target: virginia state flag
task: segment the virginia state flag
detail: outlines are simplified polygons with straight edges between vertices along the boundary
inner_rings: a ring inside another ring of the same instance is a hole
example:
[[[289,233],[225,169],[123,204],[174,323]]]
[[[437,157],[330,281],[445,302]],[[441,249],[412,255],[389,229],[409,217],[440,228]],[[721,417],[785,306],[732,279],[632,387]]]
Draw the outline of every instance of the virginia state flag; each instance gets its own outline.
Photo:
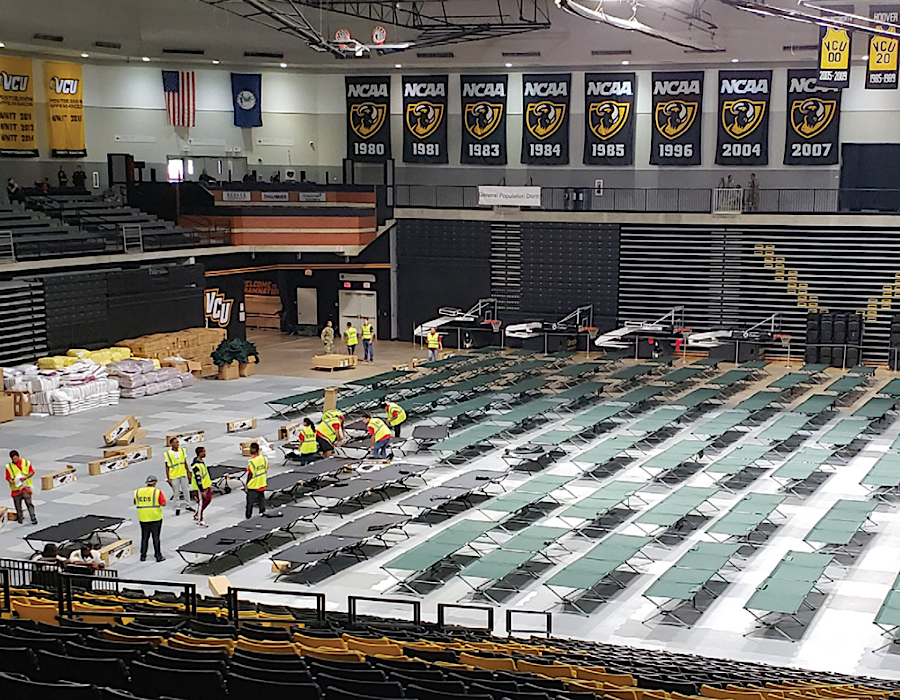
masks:
[[[261,93],[261,74],[238,74],[232,73],[231,76],[233,99],[234,125],[241,128],[262,127]]]

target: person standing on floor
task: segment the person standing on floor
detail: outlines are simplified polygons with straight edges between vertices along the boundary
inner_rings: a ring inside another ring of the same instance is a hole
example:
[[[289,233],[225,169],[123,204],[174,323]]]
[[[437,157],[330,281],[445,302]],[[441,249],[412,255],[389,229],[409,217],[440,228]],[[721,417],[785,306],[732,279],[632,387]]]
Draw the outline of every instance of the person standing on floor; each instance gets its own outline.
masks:
[[[385,407],[387,418],[387,424],[393,429],[394,437],[401,438],[401,424],[406,420],[407,416],[405,410],[399,404],[391,402],[386,402]]]
[[[163,507],[167,502],[165,496],[156,486],[157,480],[156,476],[151,475],[146,478],[146,486],[137,489],[134,494],[134,503],[137,508],[141,532],[140,561],[146,561],[149,541],[152,537],[155,559],[158,563],[165,560],[161,553],[160,539],[163,516]]]
[[[317,441],[316,430],[315,425],[311,419],[307,417],[305,417],[299,433],[300,449],[300,464],[305,465],[315,460],[319,447]]]
[[[390,441],[391,435],[391,431],[383,420],[365,414],[363,417],[372,440],[372,448],[371,446],[372,457],[376,459],[388,459],[387,451]]]
[[[364,318],[361,328],[362,341],[363,345],[364,357],[363,362],[373,363],[374,359],[373,343],[374,341],[374,328],[368,318]]]
[[[175,516],[180,515],[182,506],[191,512],[195,511],[190,505],[190,484],[188,476],[187,454],[185,449],[181,448],[177,437],[173,437],[170,441],[170,449],[165,454],[166,474],[167,480],[173,491],[173,501],[176,507]]]
[[[59,186],[60,189],[66,188],[68,185],[68,175],[61,165],[57,174]]]
[[[266,497],[265,493],[267,484],[268,459],[260,453],[259,443],[253,442],[250,447],[251,456],[248,462],[246,490],[246,506],[245,515],[247,520],[252,517],[254,504],[258,507],[260,515],[266,514]]]
[[[344,337],[347,348],[348,355],[355,355],[358,342],[358,333],[355,327],[353,327],[351,322],[348,321],[346,329],[344,333]]]
[[[437,331],[435,327],[430,328],[426,338],[428,353],[428,361],[435,361],[439,359],[439,350],[442,349],[442,343],[440,334]]]
[[[74,188],[81,191],[86,191],[85,183],[86,183],[87,176],[81,165],[78,165],[72,175],[72,183]]]
[[[323,329],[320,337],[323,343],[325,354],[332,354],[334,347],[334,329],[331,321],[329,320]]]
[[[212,499],[212,484],[207,465],[205,464],[206,452],[205,447],[199,445],[195,450],[195,457],[191,465],[192,482],[196,485],[196,489],[198,494],[198,511],[194,517],[199,527],[208,527],[203,518],[204,513]]]
[[[29,460],[22,458],[15,449],[9,452],[10,462],[6,464],[5,476],[10,488],[18,522],[24,525],[24,510],[23,506],[27,508],[32,524],[38,524],[32,500],[32,478],[34,474],[33,466]]]
[[[324,458],[332,457],[336,444],[340,443],[342,439],[342,428],[344,421],[344,417],[342,412],[336,409],[324,411],[321,421],[316,428],[316,439],[319,450]]]

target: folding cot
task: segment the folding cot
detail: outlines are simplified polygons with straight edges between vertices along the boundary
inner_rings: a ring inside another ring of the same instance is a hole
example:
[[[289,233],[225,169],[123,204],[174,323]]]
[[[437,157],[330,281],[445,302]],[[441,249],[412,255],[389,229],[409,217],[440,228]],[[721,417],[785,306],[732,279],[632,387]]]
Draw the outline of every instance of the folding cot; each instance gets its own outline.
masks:
[[[804,540],[818,551],[831,554],[842,554],[855,556],[861,547],[855,539],[858,534],[872,534],[864,529],[865,525],[871,521],[871,515],[877,504],[869,500],[863,501],[840,499],[822,517],[805,536]]]
[[[733,408],[739,411],[746,411],[752,414],[765,410],[773,403],[777,402],[781,397],[782,391],[777,391],[761,390],[744,399]]]
[[[572,476],[549,475],[545,474],[534,478],[516,487],[512,490],[491,498],[478,506],[479,510],[500,512],[512,517],[508,518],[505,522],[514,522],[519,515],[536,508],[543,502],[549,501],[556,506],[560,505],[559,501],[551,495],[555,491],[563,489],[570,483],[575,480]]]
[[[605,382],[588,381],[573,385],[550,396],[553,400],[557,401],[561,410],[577,410],[601,393],[606,385]]]
[[[732,369],[718,376],[709,379],[706,383],[714,386],[718,386],[724,389],[734,389],[738,387],[742,384],[752,380],[753,374],[751,370],[747,369]]]
[[[614,436],[583,452],[572,457],[570,461],[579,466],[584,465],[585,473],[591,476],[597,476],[604,478],[625,466],[629,462],[634,458],[626,453],[634,448],[637,439],[629,436]]]
[[[212,487],[220,493],[226,494],[231,492],[232,489],[228,481],[240,481],[247,472],[246,464],[242,465],[226,464],[208,466],[209,475],[212,482]]]
[[[844,447],[850,444],[861,436],[865,432],[869,425],[869,421],[864,418],[851,418],[841,419],[816,439],[816,444],[826,447]]]
[[[425,362],[418,365],[418,368],[431,369],[443,369],[452,366],[456,366],[473,361],[476,357],[473,355],[452,355],[442,359]]]
[[[645,363],[643,364],[637,364],[628,366],[609,376],[610,381],[618,382],[619,389],[623,389],[630,385],[640,378],[658,371],[659,367],[656,365]]]
[[[744,543],[754,546],[762,542],[753,542],[752,535],[759,531],[763,524],[776,525],[771,519],[774,514],[783,515],[777,510],[787,497],[781,494],[750,493],[744,496],[733,507],[714,522],[706,529],[706,533],[721,542]],[[767,538],[764,534],[763,540]]]
[[[567,454],[567,450],[563,445],[577,436],[578,432],[562,429],[556,429],[534,436],[522,445],[506,449],[501,457],[507,464],[516,469],[538,470],[544,468]]]
[[[613,419],[617,417],[627,409],[623,406],[607,403],[603,403],[573,416],[564,424],[566,428],[571,428],[579,431],[579,435],[584,439],[593,439],[600,435],[608,424],[613,423]]]
[[[696,515],[700,517],[706,517],[700,509],[719,490],[714,487],[699,487],[683,486],[655,505],[639,514],[631,523],[644,533],[663,546],[668,546],[660,539],[669,531],[682,529],[681,524],[685,522],[689,515]],[[707,504],[717,511],[717,507]]]
[[[741,411],[730,410],[726,410],[700,425],[693,428],[690,432],[691,435],[706,438],[711,440],[711,444],[715,445],[726,444],[725,436],[730,433],[739,432],[745,432],[749,429],[742,425],[747,419],[747,414]],[[741,431],[735,430],[739,427],[743,427]]]
[[[443,371],[426,374],[415,378],[406,382],[396,385],[392,389],[392,394],[399,395],[406,395],[426,389],[431,389],[448,383],[459,378],[459,373],[454,370],[441,370]]]
[[[490,389],[492,385],[506,381],[501,373],[485,373],[471,376],[456,382],[446,384],[443,388],[443,390],[450,400],[460,400],[467,396],[474,394],[476,396]]]
[[[303,487],[312,486],[325,479],[334,477],[351,467],[360,463],[360,460],[341,457],[331,457],[310,463],[282,473],[268,476],[266,494],[270,501],[280,497],[295,499],[297,490]]]
[[[518,381],[513,384],[498,389],[497,393],[518,398],[528,395],[541,396],[541,390],[547,387],[552,381],[542,376],[535,377],[527,377]]]
[[[389,390],[377,388],[339,398],[336,403],[336,408],[346,414],[362,411],[370,408],[383,406],[388,395],[389,395]]]
[[[517,362],[502,369],[502,374],[513,374],[521,376],[536,373],[548,368],[553,364],[553,360],[533,358],[529,358]]]
[[[632,509],[631,502],[635,499],[639,504],[646,505],[645,501],[636,495],[645,485],[643,482],[622,481],[608,482],[592,493],[567,507],[557,517],[564,522],[575,521],[579,523],[573,530],[576,534],[583,534],[587,531],[605,530],[602,523],[603,518],[612,514],[616,509],[623,508]]]
[[[811,420],[822,416],[823,413],[831,411],[838,399],[838,395],[824,394],[812,394],[792,410],[795,413],[801,414],[809,416]]]
[[[673,385],[686,383],[696,379],[708,372],[708,368],[692,366],[682,366],[655,379],[660,383],[669,384]]]
[[[809,482],[812,477],[822,473],[824,467],[833,454],[831,450],[808,447],[800,449],[794,453],[777,469],[768,476],[780,484],[781,490],[800,496],[798,489]]]
[[[900,574],[898,574],[877,613],[874,622],[882,631],[883,635],[890,639],[883,648],[890,646],[898,641],[896,637],[897,630],[900,629]]]
[[[861,375],[868,376],[874,376],[876,367],[872,366],[857,365],[852,367],[848,368],[848,373]]]
[[[627,412],[633,415],[644,410],[646,404],[654,399],[668,390],[668,386],[647,384],[638,387],[622,395],[609,399],[608,403],[627,405]]]
[[[355,379],[350,382],[350,386],[365,388],[372,388],[395,383],[397,380],[402,379],[415,372],[411,370],[393,370],[365,378]]]
[[[288,396],[275,399],[265,402],[268,407],[272,409],[273,416],[284,416],[289,413],[302,411],[322,399],[324,394],[322,389],[317,389],[312,391]]]
[[[869,376],[861,374],[849,374],[835,380],[823,388],[823,391],[831,392],[839,394],[848,394],[855,391],[860,388],[865,386],[869,379]]]
[[[704,450],[710,445],[710,441],[702,440],[685,440],[679,441],[657,454],[642,462],[638,466],[653,482],[668,485],[678,483],[699,469],[699,462],[703,457]]]
[[[771,450],[769,445],[746,444],[737,447],[707,466],[704,471],[715,479],[716,486],[732,492],[729,484],[736,484],[740,489],[754,481],[758,473],[746,482],[743,478],[749,472],[754,471],[761,472],[766,469],[755,465]]]
[[[900,454],[890,451],[879,456],[875,463],[861,480],[860,484],[868,489],[870,498],[874,498],[887,502],[900,491]]]
[[[724,362],[724,360],[717,358],[710,357],[706,357],[697,360],[692,363],[692,366],[705,367],[709,367],[716,368],[720,364]]]
[[[777,389],[787,393],[791,397],[797,389],[805,389],[812,383],[816,381],[811,374],[804,372],[789,372],[769,383],[766,388],[769,389]]]
[[[450,428],[446,425],[418,425],[412,430],[411,439],[415,446],[415,452],[429,448],[439,441],[447,439],[450,435]]]
[[[605,365],[599,362],[585,362],[567,366],[561,369],[553,371],[553,375],[566,378],[568,380],[578,380],[595,373],[601,370]]]
[[[674,434],[676,425],[687,410],[677,407],[663,406],[643,416],[633,423],[623,427],[622,433],[631,435],[642,436],[644,441],[660,442]]]
[[[791,413],[781,413],[770,424],[766,426],[755,436],[758,441],[769,443],[773,450],[782,447],[792,448],[797,440],[799,431],[809,422],[809,415]]]
[[[493,394],[480,395],[465,401],[450,404],[433,411],[427,416],[427,420],[447,423],[450,427],[454,427],[475,421],[489,410],[502,399]]]
[[[549,398],[539,398],[518,405],[499,414],[492,414],[486,417],[486,422],[505,426],[502,432],[514,435],[528,431],[540,423],[546,421],[546,415],[559,410],[559,403]]]
[[[435,443],[427,448],[432,451],[451,454],[444,460],[450,464],[462,464],[479,455],[494,448],[494,441],[504,432],[504,428],[493,425],[479,424],[468,428]]]
[[[306,494],[319,506],[326,505],[330,508],[349,503],[354,503],[361,507],[363,506],[363,499],[371,495],[376,495],[384,501],[384,492],[390,487],[405,487],[410,479],[416,478],[425,479],[421,476],[431,467],[427,465],[393,463],[378,469],[366,472],[357,477],[338,481]]]
[[[670,406],[679,406],[689,410],[698,409],[707,405],[718,399],[722,392],[722,388],[706,387],[700,387],[679,398],[672,399],[669,403]]]
[[[74,542],[90,542],[94,535],[101,532],[114,532],[125,522],[125,518],[97,515],[84,515],[26,534],[23,539],[35,553],[41,552],[41,547],[37,547],[32,543],[54,543],[61,547],[66,544]]]
[[[896,378],[891,380],[884,386],[876,392],[878,395],[893,398],[900,398],[900,378]]]
[[[884,419],[887,414],[895,409],[896,398],[876,397],[870,399],[853,413],[853,417],[860,417],[869,419],[874,422]]]
[[[830,368],[830,365],[821,363],[808,363],[803,365],[799,371],[814,376],[820,375]]]
[[[470,498],[476,494],[483,494],[489,486],[497,484],[507,477],[508,471],[484,470],[472,470],[448,480],[439,485],[425,489],[401,501],[396,505],[403,512],[410,508],[422,515],[431,512],[445,510],[450,504],[462,502],[465,507],[473,507]]]

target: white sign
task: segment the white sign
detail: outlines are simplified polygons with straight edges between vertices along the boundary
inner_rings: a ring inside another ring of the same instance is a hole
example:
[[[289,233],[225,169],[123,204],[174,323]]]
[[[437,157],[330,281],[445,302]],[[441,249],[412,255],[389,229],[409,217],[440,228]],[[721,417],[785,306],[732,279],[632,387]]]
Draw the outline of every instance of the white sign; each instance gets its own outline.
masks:
[[[261,201],[272,202],[285,202],[289,201],[289,192],[261,192]]]
[[[273,146],[294,146],[294,138],[256,138],[256,145]]]
[[[326,196],[324,192],[299,192],[299,202],[326,202]]]
[[[236,202],[247,202],[251,201],[251,193],[248,191],[223,191],[222,195],[223,201]]]
[[[115,142],[128,143],[156,143],[156,137],[151,135],[129,134],[120,135],[116,134],[114,138]]]
[[[484,186],[478,186],[479,199],[478,204],[482,206],[518,206],[541,207],[541,187]]]

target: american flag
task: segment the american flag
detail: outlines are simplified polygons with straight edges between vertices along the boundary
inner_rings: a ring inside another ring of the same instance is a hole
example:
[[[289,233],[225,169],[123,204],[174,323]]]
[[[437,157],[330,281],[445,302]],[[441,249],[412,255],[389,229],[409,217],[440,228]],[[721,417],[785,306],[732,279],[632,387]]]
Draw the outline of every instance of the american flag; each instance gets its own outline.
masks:
[[[166,100],[166,104],[168,124],[178,127],[191,127],[195,126],[196,103],[195,98],[195,76],[193,72],[162,70],[163,86]]]

